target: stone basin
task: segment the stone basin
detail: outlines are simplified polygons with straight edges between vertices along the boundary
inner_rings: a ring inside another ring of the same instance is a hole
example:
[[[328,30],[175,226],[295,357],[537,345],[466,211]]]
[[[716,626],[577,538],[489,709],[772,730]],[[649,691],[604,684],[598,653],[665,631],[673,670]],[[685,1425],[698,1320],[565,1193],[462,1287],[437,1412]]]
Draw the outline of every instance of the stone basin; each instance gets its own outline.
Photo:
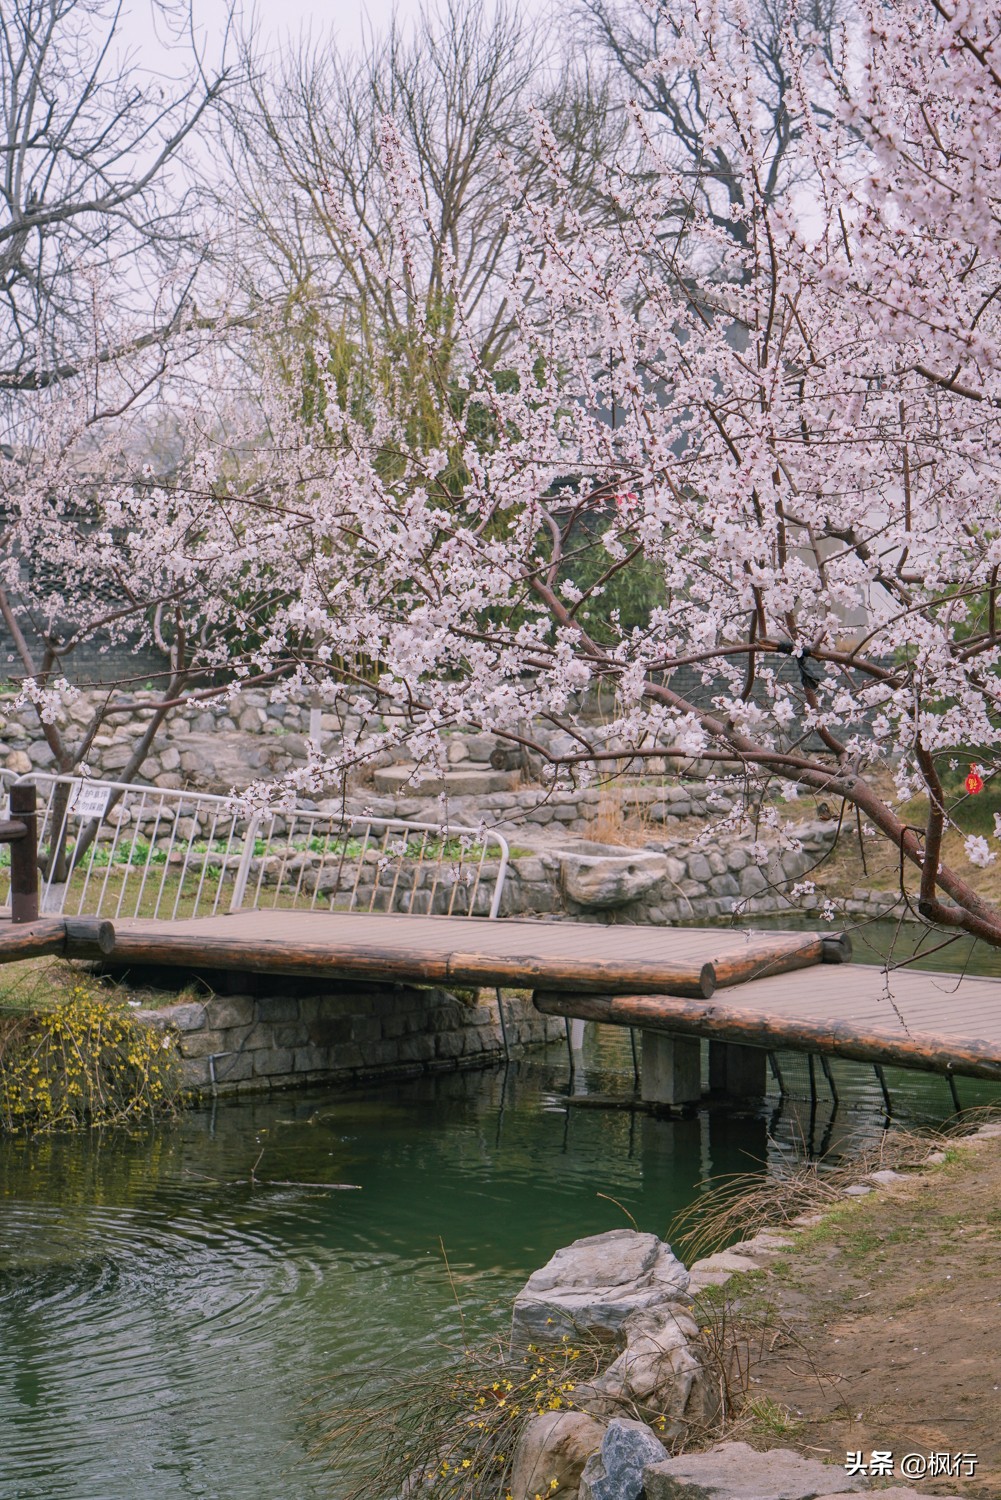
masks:
[[[578,907],[584,909],[609,909],[627,904],[640,898],[662,882],[668,874],[668,860],[664,854],[637,849],[603,845],[583,841],[569,849],[551,851],[559,861],[561,887],[565,896]]]

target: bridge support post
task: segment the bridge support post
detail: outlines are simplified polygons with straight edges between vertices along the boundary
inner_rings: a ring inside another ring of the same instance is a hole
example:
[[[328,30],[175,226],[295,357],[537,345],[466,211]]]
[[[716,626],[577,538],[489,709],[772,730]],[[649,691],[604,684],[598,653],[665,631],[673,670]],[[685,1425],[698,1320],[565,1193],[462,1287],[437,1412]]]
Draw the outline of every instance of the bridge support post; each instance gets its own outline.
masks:
[[[701,1097],[701,1046],[698,1038],[643,1030],[642,1042],[640,1097],[645,1102],[675,1105],[695,1101]]]
[[[39,875],[37,853],[38,832],[37,827],[36,788],[33,783],[20,783],[11,786],[9,796],[11,819],[0,826],[0,838],[11,845],[10,869],[11,873],[11,915],[13,924],[36,922],[39,916]]]
[[[748,1098],[763,1097],[767,1091],[767,1049],[730,1042],[709,1040],[709,1086],[712,1093]]]

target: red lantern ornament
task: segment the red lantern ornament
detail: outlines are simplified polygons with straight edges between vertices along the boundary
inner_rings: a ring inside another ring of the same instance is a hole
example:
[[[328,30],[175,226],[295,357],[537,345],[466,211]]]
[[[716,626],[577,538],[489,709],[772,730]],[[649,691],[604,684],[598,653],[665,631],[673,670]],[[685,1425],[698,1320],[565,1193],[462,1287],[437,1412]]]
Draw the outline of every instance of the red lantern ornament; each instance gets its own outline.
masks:
[[[984,789],[984,782],[976,767],[971,765],[970,770],[965,780],[965,786],[968,793],[972,795],[979,794]]]

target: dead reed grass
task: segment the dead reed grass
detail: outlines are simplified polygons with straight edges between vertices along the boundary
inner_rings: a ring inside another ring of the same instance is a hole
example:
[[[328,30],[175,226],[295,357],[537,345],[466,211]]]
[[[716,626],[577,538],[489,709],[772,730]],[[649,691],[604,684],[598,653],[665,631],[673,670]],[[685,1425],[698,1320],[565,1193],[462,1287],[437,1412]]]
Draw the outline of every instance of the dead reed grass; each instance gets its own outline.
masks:
[[[663,826],[651,818],[649,809],[652,804],[630,800],[630,789],[620,785],[606,785],[601,789],[596,816],[589,829],[587,837],[594,842],[616,846],[643,848],[651,838],[664,836]]]
[[[575,1337],[511,1354],[501,1341],[478,1346],[471,1344],[425,1371],[388,1372],[383,1366],[347,1379],[342,1393],[336,1386],[313,1405],[314,1452],[326,1458],[337,1475],[340,1500],[506,1500],[513,1455],[524,1426],[540,1413],[575,1409],[574,1388],[591,1381],[616,1351],[594,1341]]]
[[[845,1162],[781,1160],[765,1174],[739,1173],[705,1179],[699,1185],[699,1196],[673,1218],[665,1236],[688,1264],[760,1231],[789,1225],[804,1215],[815,1214],[845,1201],[845,1189],[874,1171],[886,1169],[905,1171],[922,1167],[931,1154],[975,1127],[985,1111],[970,1111],[947,1130],[929,1131],[892,1130]]]

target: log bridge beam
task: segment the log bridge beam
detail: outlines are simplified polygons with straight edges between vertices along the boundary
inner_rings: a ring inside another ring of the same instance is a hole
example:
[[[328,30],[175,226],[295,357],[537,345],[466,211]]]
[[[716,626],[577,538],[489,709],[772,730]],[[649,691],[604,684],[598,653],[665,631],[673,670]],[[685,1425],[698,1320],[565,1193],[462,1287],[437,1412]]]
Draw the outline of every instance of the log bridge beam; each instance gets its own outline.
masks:
[[[832,971],[819,966],[807,976],[792,973],[747,982],[703,1001],[672,995],[580,994],[537,989],[533,1002],[542,1013],[633,1027],[643,1034],[642,1098],[665,1103],[685,1103],[699,1096],[697,1059],[700,1038],[710,1039],[710,1087],[734,1095],[755,1096],[765,1092],[767,1052],[782,1049],[948,1075],[958,1074],[1001,1082],[1001,982],[988,979],[848,964]]]
[[[34,921],[15,923],[10,917],[0,916],[0,964],[15,962],[37,957],[54,956],[71,959],[106,960],[114,949],[114,926],[109,920],[93,917],[41,917]]]

